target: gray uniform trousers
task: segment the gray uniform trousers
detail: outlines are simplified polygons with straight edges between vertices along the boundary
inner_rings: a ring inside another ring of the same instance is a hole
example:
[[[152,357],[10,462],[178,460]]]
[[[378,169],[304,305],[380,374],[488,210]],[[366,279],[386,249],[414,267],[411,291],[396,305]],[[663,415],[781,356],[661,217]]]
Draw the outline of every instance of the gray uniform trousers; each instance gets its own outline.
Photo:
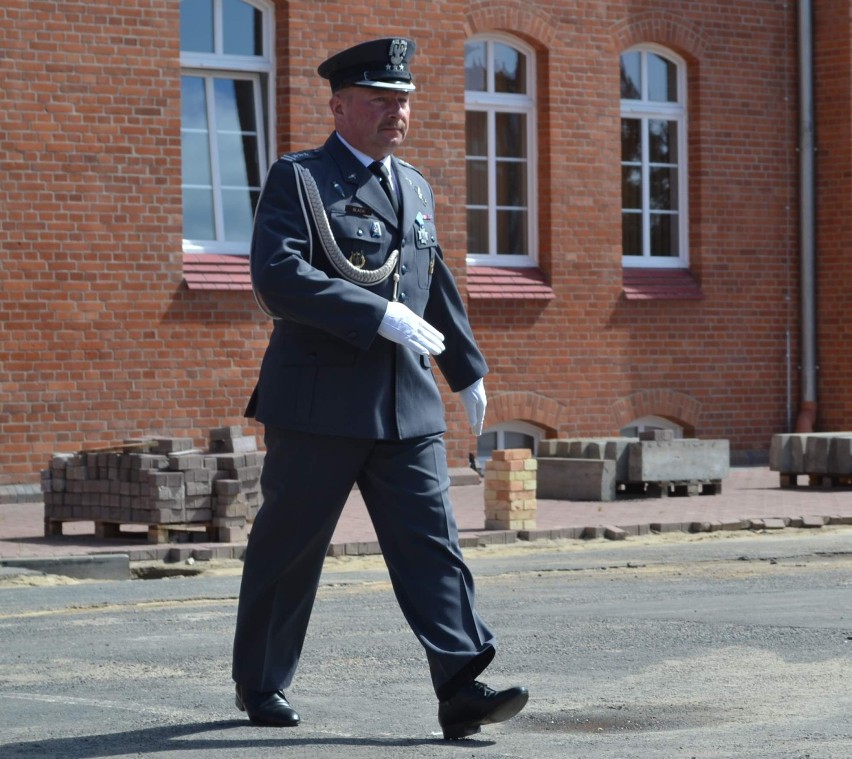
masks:
[[[434,688],[439,699],[447,698],[460,686],[475,678],[494,659],[494,636],[474,610],[474,582],[459,549],[457,527],[448,496],[450,486],[442,434],[403,440],[375,440],[319,435],[267,426],[265,436],[267,452],[261,482],[264,501],[251,531],[246,552],[234,645],[233,678],[237,683],[255,690],[273,691],[290,687],[298,664],[326,553],[343,507],[356,481],[374,526],[400,608],[426,653]]]

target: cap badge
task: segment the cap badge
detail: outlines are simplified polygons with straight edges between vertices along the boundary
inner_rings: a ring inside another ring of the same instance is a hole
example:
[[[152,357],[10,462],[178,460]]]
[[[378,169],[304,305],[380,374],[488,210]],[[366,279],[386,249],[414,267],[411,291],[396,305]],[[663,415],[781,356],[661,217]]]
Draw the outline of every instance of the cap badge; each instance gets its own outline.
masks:
[[[406,40],[402,39],[392,39],[389,50],[389,64],[387,68],[393,70],[403,70],[407,51],[408,44]]]

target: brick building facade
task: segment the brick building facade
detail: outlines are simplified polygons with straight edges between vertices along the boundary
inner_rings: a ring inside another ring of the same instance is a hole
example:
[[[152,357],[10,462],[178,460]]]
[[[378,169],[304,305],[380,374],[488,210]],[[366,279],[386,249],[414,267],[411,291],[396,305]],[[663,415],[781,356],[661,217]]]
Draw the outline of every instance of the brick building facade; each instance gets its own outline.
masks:
[[[320,145],[330,130],[326,91],[314,71],[330,51],[373,36],[406,35],[418,40],[412,134],[400,155],[422,169],[437,190],[441,243],[468,300],[472,323],[491,366],[487,425],[492,431],[546,437],[612,435],[638,424],[670,423],[687,436],[729,439],[736,460],[755,460],[767,451],[772,434],[789,430],[799,416],[801,332],[800,327],[797,3],[765,0],[737,3],[667,0],[417,2],[360,3],[217,0],[96,2],[7,0],[0,5],[0,315],[0,484],[34,480],[50,455],[147,433],[203,438],[209,428],[242,423],[254,435],[262,430],[241,418],[270,331],[250,292],[239,242],[193,244],[186,228],[193,190],[185,155],[195,132],[187,114],[187,83],[214,87],[218,60],[251,85],[261,120],[261,155]],[[849,0],[813,1],[817,152],[816,285],[818,379],[817,430],[852,429],[852,258],[847,254],[852,237],[852,27]],[[481,133],[496,144],[496,158],[475,155],[477,114],[496,113],[497,122],[517,109],[526,121],[522,160],[525,192],[506,215],[498,179],[492,196],[474,198],[475,172],[501,168],[501,131]],[[456,467],[475,449],[459,402],[447,395],[449,451]],[[186,22],[214,14],[212,56],[199,55]],[[239,19],[249,19],[254,56],[228,56],[227,43]],[[484,85],[491,66],[506,80],[505,60],[514,61],[508,98]],[[639,82],[661,76],[671,86],[661,98],[643,96]],[[474,219],[496,249],[471,251]],[[498,247],[508,229],[510,256]],[[628,150],[634,125],[637,136],[635,157]]]

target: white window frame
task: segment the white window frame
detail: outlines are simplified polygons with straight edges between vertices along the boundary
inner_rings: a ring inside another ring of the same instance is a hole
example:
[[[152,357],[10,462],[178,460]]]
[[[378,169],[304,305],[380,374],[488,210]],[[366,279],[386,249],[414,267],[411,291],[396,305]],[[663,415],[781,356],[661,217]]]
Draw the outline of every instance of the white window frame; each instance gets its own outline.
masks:
[[[222,0],[212,0],[213,18],[214,52],[204,53],[180,51],[181,76],[202,77],[205,81],[208,126],[215,123],[212,89],[215,78],[252,81],[255,97],[255,122],[263,133],[258,135],[259,173],[262,182],[268,170],[270,157],[275,153],[275,113],[273,52],[274,46],[274,4],[265,0],[241,0],[246,4],[259,10],[262,15],[262,56],[248,56],[221,53],[224,43]],[[248,255],[250,240],[231,242],[224,241],[224,214],[222,208],[221,183],[215,130],[211,130],[210,136],[214,215],[216,240],[194,240],[183,238],[184,253],[211,253]]]
[[[640,44],[626,50],[622,53],[640,52],[642,92],[640,100],[621,99],[621,118],[640,119],[642,131],[642,209],[643,255],[622,255],[623,266],[643,268],[687,268],[689,264],[688,193],[688,172],[687,135],[688,125],[686,81],[686,61],[667,48],[652,44]],[[657,118],[677,123],[678,141],[678,162],[677,166],[678,188],[677,196],[678,210],[678,256],[651,256],[650,251],[650,163],[648,153],[648,122]],[[675,65],[677,103],[648,101],[647,53],[662,57]]]
[[[466,261],[469,266],[483,265],[513,267],[533,267],[537,265],[538,251],[537,173],[537,133],[535,87],[536,81],[536,59],[534,49],[517,39],[507,34],[492,33],[472,36],[466,42],[485,42],[487,47],[487,91],[465,91],[465,112],[473,111],[486,112],[488,120],[488,224],[489,254],[467,254]],[[521,113],[527,117],[527,242],[528,255],[497,254],[496,249],[497,234],[496,159],[494,148],[496,143],[495,125],[497,113]],[[526,57],[526,94],[494,93],[493,42],[511,47]]]

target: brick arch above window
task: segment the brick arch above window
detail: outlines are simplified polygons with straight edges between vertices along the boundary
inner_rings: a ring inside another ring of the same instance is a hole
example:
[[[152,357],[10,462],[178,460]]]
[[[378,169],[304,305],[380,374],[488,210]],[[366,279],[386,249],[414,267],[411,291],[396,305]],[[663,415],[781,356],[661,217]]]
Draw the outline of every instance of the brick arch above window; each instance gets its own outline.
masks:
[[[651,42],[667,46],[695,60],[699,59],[706,54],[711,42],[699,30],[697,25],[685,22],[681,16],[666,11],[649,11],[628,15],[611,28],[612,50],[617,54],[635,45]]]
[[[538,8],[531,8],[529,3],[521,0],[510,2],[495,2],[468,12],[464,22],[466,37],[470,37],[500,30],[507,31],[524,39],[531,44],[548,47],[556,43],[559,25],[556,19],[550,14],[543,12]]]
[[[561,424],[566,407],[557,401],[541,394],[527,391],[499,393],[489,396],[486,422],[489,426],[516,420],[532,423],[542,428],[546,434],[555,435]]]
[[[681,392],[668,389],[657,389],[655,390],[641,390],[616,400],[611,407],[611,413],[618,429],[628,426],[633,420],[649,416],[658,416],[674,421],[684,428],[686,434],[693,432],[697,424],[702,404],[694,397]]]

